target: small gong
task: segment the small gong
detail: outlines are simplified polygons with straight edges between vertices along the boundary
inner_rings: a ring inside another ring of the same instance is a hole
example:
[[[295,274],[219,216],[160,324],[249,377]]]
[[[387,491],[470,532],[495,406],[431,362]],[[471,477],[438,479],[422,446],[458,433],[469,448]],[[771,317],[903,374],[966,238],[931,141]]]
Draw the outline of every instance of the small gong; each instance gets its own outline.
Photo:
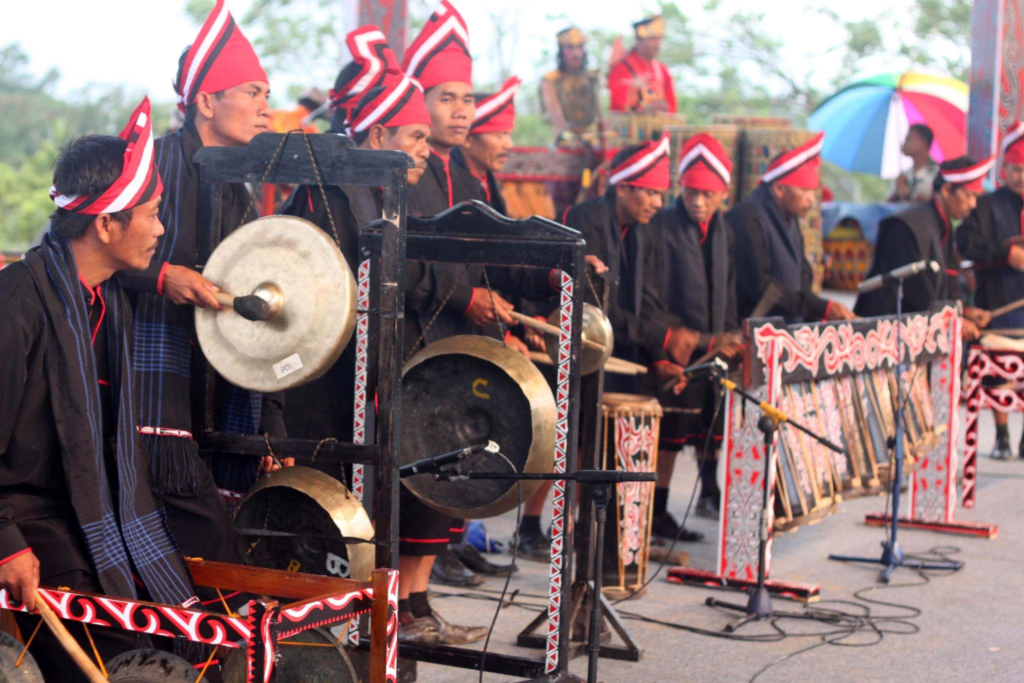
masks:
[[[239,387],[264,392],[284,390],[316,379],[329,369],[339,357],[354,332],[356,309],[356,284],[340,250],[325,232],[305,219],[276,215],[254,220],[231,233],[216,248],[203,269],[203,275],[224,292],[235,297],[254,295],[268,301],[273,314],[268,320],[250,321],[229,308],[219,311],[197,307],[195,323],[197,336],[204,355],[220,375]]]
[[[581,358],[580,371],[582,375],[588,375],[603,367],[613,353],[614,337],[610,321],[600,308],[589,303],[585,303],[583,307],[581,337],[604,346],[604,352],[584,345],[581,350]],[[546,346],[548,353],[556,365],[558,364],[558,346],[557,339],[548,338]],[[548,322],[553,325],[558,326],[560,313],[557,309],[549,315]]]
[[[342,537],[369,539],[373,537],[372,524],[363,506],[341,482],[318,470],[298,466],[281,469],[264,475],[250,490],[240,505],[234,520],[235,529],[242,535],[247,551],[244,559],[252,566],[368,581],[374,566],[375,553],[373,544],[343,543]]]

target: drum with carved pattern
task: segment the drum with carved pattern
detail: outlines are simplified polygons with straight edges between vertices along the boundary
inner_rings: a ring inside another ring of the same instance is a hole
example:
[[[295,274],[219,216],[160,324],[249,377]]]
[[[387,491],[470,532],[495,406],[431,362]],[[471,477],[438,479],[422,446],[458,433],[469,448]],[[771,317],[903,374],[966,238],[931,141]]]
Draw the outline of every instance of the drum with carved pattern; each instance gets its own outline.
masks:
[[[627,482],[618,484],[609,513],[604,549],[603,589],[609,597],[623,597],[639,590],[647,580],[654,488],[654,482]],[[657,464],[658,440],[662,409],[657,400],[651,397],[625,394],[607,393],[603,396],[602,463],[603,469],[615,469],[632,472],[655,472]]]

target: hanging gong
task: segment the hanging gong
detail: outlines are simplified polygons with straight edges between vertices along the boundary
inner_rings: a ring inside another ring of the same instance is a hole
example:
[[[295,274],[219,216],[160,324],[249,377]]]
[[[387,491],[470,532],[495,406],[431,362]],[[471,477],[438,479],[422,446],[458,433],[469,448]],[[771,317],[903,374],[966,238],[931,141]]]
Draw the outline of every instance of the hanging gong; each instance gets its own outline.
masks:
[[[361,503],[341,482],[322,472],[311,468],[297,466],[285,468],[266,474],[250,489],[235,515],[234,527],[243,538],[247,550],[246,563],[259,567],[368,581],[374,566],[374,545],[365,543],[344,543],[343,538],[371,539],[374,533],[371,521]]]
[[[404,367],[402,385],[402,426],[400,464],[406,464],[422,458],[492,441],[499,445],[501,454],[511,461],[518,472],[545,473],[552,472],[555,437],[556,406],[552,391],[536,366],[522,354],[493,339],[475,335],[461,335],[434,342],[415,355]],[[430,508],[457,518],[488,518],[515,509],[519,499],[515,480],[435,481],[429,473],[400,480]],[[511,469],[502,457],[484,452],[461,460],[463,470],[509,473]],[[521,499],[525,502],[543,482],[523,481]]]
[[[236,297],[255,295],[269,303],[270,319],[251,321],[227,307],[222,311],[197,307],[195,323],[197,336],[204,355],[220,375],[237,386],[260,392],[281,391],[317,379],[337,361],[354,331],[356,308],[356,285],[345,258],[328,234],[307,220],[275,214],[250,222],[231,233],[216,248],[203,269],[203,275],[227,294]]]
[[[613,353],[614,336],[610,321],[600,308],[589,303],[585,303],[583,307],[581,337],[604,346],[603,351],[586,346],[582,346],[581,353],[580,371],[582,375],[588,375],[603,367]],[[559,360],[558,355],[559,351],[557,339],[548,337],[546,347],[549,355],[557,366]],[[548,320],[549,324],[558,326],[560,322],[560,311],[556,309],[549,316]]]

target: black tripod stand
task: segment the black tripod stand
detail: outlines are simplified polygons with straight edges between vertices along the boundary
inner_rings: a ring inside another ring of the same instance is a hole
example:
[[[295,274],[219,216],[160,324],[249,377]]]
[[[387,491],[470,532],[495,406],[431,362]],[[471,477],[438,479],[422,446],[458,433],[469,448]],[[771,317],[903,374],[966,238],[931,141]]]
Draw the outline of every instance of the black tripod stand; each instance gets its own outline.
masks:
[[[895,569],[900,566],[921,569],[946,570],[956,571],[962,568],[962,563],[955,561],[928,561],[906,560],[898,542],[899,511],[904,455],[904,388],[902,382],[902,375],[904,371],[903,361],[905,350],[905,342],[901,332],[902,316],[903,280],[898,278],[895,282],[897,288],[896,301],[897,312],[896,319],[896,330],[899,346],[898,359],[895,369],[895,376],[897,388],[897,401],[895,439],[893,446],[895,464],[891,479],[892,491],[891,534],[889,539],[883,543],[883,550],[880,558],[874,558],[829,554],[829,559],[844,562],[858,562],[879,564],[884,567],[879,579],[881,582],[888,583]]]
[[[612,485],[624,482],[655,482],[658,476],[652,472],[629,472],[609,470],[581,470],[571,474],[493,473],[462,472],[457,469],[451,469],[434,474],[435,479],[442,480],[479,479],[502,480],[558,480],[571,481],[590,486],[596,521],[596,550],[594,555],[593,574],[594,588],[591,599],[590,627],[588,637],[588,668],[587,683],[597,683],[598,664],[601,647],[600,636],[601,612],[601,593],[603,562],[603,548],[607,518],[607,509],[612,497]],[[572,683],[584,680],[570,673],[558,677],[559,682]]]
[[[706,599],[705,604],[712,607],[720,607],[745,613],[743,617],[725,627],[725,631],[732,632],[752,621],[769,618],[773,613],[770,595],[766,585],[766,566],[767,544],[771,537],[771,511],[770,507],[771,477],[773,460],[772,453],[776,432],[781,424],[786,424],[803,432],[826,447],[838,453],[843,453],[842,449],[828,440],[789,418],[785,413],[738,388],[735,383],[724,377],[720,369],[714,369],[711,376],[725,388],[746,401],[759,407],[764,414],[758,421],[758,428],[764,435],[764,468],[762,486],[763,499],[760,520],[757,586],[750,591],[747,605],[741,605],[721,601],[711,597]]]

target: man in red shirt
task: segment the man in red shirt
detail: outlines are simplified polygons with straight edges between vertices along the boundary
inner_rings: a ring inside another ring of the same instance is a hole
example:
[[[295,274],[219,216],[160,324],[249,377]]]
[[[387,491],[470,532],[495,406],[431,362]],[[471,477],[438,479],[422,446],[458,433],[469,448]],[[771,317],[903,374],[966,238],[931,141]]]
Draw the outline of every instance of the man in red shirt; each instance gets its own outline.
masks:
[[[634,47],[626,57],[612,66],[608,78],[611,111],[643,113],[677,112],[677,105],[671,76],[666,66],[655,58],[660,51],[664,28],[663,18],[659,15],[633,24],[636,39]]]

